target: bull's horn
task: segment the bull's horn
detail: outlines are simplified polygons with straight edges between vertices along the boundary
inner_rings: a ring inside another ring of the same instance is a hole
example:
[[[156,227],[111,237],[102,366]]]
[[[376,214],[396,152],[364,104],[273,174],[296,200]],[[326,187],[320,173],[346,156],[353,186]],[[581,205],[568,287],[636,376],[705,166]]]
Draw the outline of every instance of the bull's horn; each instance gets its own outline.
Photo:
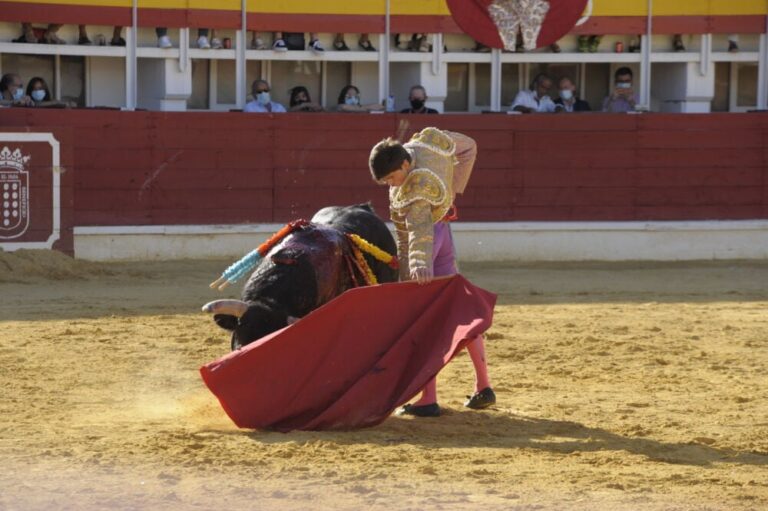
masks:
[[[248,308],[248,304],[242,300],[225,299],[209,302],[202,307],[202,312],[213,314],[221,314],[232,315],[238,318],[242,316]]]

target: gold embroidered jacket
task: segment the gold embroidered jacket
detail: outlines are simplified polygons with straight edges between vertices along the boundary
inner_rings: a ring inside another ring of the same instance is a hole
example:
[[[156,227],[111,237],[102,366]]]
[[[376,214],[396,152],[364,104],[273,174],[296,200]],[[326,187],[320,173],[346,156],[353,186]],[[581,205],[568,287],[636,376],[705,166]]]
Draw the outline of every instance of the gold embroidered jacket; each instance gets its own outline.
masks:
[[[432,128],[425,128],[404,145],[411,156],[411,169],[404,183],[398,187],[390,187],[390,213],[396,230],[401,280],[409,280],[411,270],[421,267],[431,268],[432,262],[434,224],[442,220],[452,205],[456,194],[464,191],[473,167],[476,154],[476,144],[472,139],[464,135]]]

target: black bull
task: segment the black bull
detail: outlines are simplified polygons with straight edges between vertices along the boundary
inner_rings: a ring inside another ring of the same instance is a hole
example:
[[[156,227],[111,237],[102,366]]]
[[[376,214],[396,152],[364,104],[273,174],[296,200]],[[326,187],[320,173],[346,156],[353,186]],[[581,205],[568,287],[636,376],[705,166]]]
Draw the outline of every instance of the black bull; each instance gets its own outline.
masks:
[[[346,234],[356,234],[388,253],[396,256],[396,244],[386,225],[373,211],[369,204],[323,208],[314,215],[309,226],[298,230],[287,236],[262,259],[244,286],[241,300],[221,300],[207,304],[202,310],[214,314],[214,321],[221,327],[232,332],[231,347],[237,349],[286,326],[296,319],[300,318],[349,289],[363,284],[363,277],[353,264],[352,248]],[[366,260],[379,282],[395,282],[398,276],[398,271],[366,254]]]

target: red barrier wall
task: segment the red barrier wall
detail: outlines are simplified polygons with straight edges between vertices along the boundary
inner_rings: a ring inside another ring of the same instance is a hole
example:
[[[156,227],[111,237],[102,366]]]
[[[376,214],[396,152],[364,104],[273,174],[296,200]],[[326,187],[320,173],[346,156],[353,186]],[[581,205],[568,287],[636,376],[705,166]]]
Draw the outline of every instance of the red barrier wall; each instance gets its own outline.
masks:
[[[744,219],[768,218],[768,114],[644,115],[579,114],[543,116],[474,115],[409,116],[403,115],[191,113],[8,109],[0,112],[0,124],[37,130],[71,128],[74,166],[74,225],[213,224],[282,222],[310,215],[321,206],[372,201],[382,215],[386,215],[386,190],[372,183],[366,164],[371,145],[387,135],[407,136],[426,125],[465,132],[479,141],[479,158],[467,193],[456,201],[463,221],[568,221]]]

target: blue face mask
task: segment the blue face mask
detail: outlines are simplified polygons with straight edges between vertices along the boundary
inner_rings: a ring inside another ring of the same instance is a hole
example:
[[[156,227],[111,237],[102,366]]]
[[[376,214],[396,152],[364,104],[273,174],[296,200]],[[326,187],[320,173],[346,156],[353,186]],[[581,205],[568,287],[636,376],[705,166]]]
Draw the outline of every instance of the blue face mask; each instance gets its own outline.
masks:
[[[31,96],[35,102],[40,102],[44,100],[46,95],[46,91],[41,89],[37,89],[39,90],[34,90],[31,92]]]
[[[24,92],[23,88],[19,87],[17,88],[16,88],[13,94],[13,100],[16,101],[21,100],[24,96]]]
[[[270,93],[265,91],[266,92],[261,92],[257,94],[257,100],[261,105],[265,105],[269,104],[271,100],[270,97]]]
[[[345,100],[345,104],[348,105],[359,105],[359,98],[356,96],[352,96],[354,97],[346,97]]]

